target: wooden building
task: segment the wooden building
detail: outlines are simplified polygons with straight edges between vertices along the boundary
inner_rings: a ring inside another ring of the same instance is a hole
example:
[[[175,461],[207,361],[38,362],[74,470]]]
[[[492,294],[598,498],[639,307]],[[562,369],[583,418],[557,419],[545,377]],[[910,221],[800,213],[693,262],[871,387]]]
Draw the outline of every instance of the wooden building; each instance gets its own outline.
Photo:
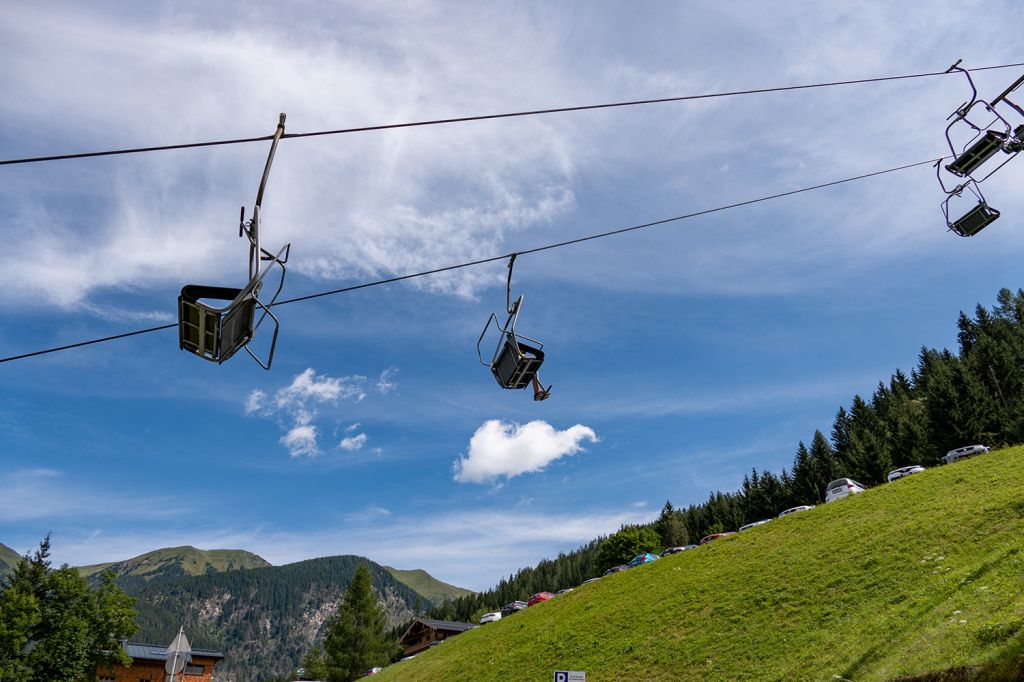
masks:
[[[399,642],[403,648],[405,656],[415,655],[436,643],[476,627],[474,624],[417,618],[402,636]]]
[[[165,666],[167,659],[167,646],[128,642],[123,642],[122,646],[133,661],[130,667],[118,665],[112,669],[102,669],[98,671],[98,682],[165,682],[166,678]],[[175,682],[212,682],[214,667],[225,657],[222,653],[211,650],[192,648],[191,656],[181,674],[175,678]]]

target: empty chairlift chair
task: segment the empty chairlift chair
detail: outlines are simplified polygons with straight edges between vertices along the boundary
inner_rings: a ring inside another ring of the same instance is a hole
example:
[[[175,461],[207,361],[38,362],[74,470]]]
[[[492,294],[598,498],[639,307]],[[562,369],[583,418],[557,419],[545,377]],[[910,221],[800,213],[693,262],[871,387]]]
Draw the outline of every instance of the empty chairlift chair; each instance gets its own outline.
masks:
[[[507,290],[507,312],[508,316],[504,325],[500,324],[496,315],[491,314],[478,340],[477,347],[481,364],[488,366],[500,387],[507,389],[522,389],[528,386],[533,387],[535,401],[543,401],[550,396],[551,386],[544,388],[539,379],[538,372],[544,360],[543,344],[536,340],[516,332],[515,326],[522,307],[523,295],[519,296],[515,302],[511,303],[510,290],[512,270],[516,255],[510,256]],[[498,343],[489,363],[483,359],[481,345],[491,326],[492,321],[498,332]]]
[[[261,247],[260,223],[262,199],[277,145],[284,132],[285,114],[281,114],[260,184],[252,218],[246,223],[244,206],[241,211],[238,236],[245,236],[249,242],[249,281],[241,288],[192,284],[184,285],[178,300],[179,324],[179,347],[211,362],[223,363],[243,348],[263,369],[269,369],[272,362],[280,325],[271,309],[283,287],[285,267],[290,251],[290,244],[286,244],[274,255]],[[269,317],[275,326],[265,360],[256,355],[248,346],[264,320]],[[280,278],[272,297],[261,297],[265,277],[275,265],[280,269]],[[203,301],[227,301],[220,308]]]
[[[952,189],[942,204],[942,209],[948,228],[961,237],[969,237],[976,234],[1000,217],[1000,212],[988,204],[974,179]],[[959,198],[964,195],[964,190],[970,190],[970,196],[978,201],[973,207],[960,217],[956,219],[950,219],[950,201],[955,197]]]
[[[1003,92],[990,102],[980,99],[969,71],[959,66],[959,60],[947,72],[960,71],[966,76],[972,92],[971,97],[948,117],[951,121],[946,129],[946,138],[953,160],[944,167],[945,171],[964,180],[950,189],[943,180],[941,162],[936,163],[937,175],[940,185],[947,196],[941,206],[948,228],[962,237],[973,236],[1000,217],[999,211],[989,206],[978,185],[1000,169],[1024,148],[1024,124],[1019,124],[1014,128],[1006,116],[1024,118],[1024,110],[1008,98],[1024,81],[1024,76],[1020,77]],[[959,218],[950,219],[950,200],[964,196],[964,190],[969,190],[969,196],[977,200],[971,208]],[[952,129],[966,132],[969,139],[961,145],[955,144],[951,136]],[[996,165],[986,163],[1001,151],[1007,157]],[[1009,107],[1005,116],[998,111],[996,105]],[[982,168],[991,168],[986,173]]]

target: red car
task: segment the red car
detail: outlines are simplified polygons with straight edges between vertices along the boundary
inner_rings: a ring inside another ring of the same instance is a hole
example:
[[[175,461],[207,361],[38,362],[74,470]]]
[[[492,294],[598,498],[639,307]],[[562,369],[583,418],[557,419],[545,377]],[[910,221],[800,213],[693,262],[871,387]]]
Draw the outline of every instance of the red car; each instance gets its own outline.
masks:
[[[530,597],[527,603],[528,606],[532,606],[538,603],[549,600],[555,596],[553,593],[547,592],[540,592]]]
[[[733,532],[723,532],[709,535],[702,538],[699,544],[703,545],[708,543],[719,538],[734,534]]]

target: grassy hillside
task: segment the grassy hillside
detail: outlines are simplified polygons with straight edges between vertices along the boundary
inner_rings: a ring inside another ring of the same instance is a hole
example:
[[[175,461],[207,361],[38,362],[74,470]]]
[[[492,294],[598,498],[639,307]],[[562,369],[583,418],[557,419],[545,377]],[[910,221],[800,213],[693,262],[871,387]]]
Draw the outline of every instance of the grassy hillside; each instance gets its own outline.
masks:
[[[17,564],[21,561],[22,557],[14,550],[0,542],[0,576],[4,576],[13,571]]]
[[[993,679],[1017,679],[1016,673],[998,666],[1021,660],[1024,643],[1024,488],[1019,481],[1024,449],[1018,446],[931,470],[806,513],[796,514],[692,550],[601,580],[506,619],[463,634],[410,660],[386,668],[378,680],[551,680],[556,669],[586,670],[588,680],[646,679],[679,680],[889,680],[903,676],[938,680],[924,674],[955,669],[987,670]]]
[[[195,576],[213,572],[266,567],[271,565],[259,556],[243,550],[200,550],[190,546],[160,549],[124,561],[77,567],[78,572],[86,578],[108,570],[113,572],[118,577],[134,576],[149,580],[153,578]]]
[[[408,570],[400,570],[387,566],[382,567],[391,574],[394,578],[428,599],[433,603],[438,604],[446,600],[473,593],[467,589],[448,584],[438,580],[422,569]]]

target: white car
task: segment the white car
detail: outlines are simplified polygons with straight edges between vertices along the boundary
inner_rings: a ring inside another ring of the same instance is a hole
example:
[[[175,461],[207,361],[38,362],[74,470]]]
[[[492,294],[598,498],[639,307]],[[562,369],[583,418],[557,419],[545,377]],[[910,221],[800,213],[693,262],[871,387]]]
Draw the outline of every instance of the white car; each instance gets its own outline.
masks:
[[[891,482],[912,474],[919,473],[925,471],[925,468],[919,465],[911,465],[909,466],[905,466],[892,471],[887,476],[887,480]]]
[[[952,463],[960,459],[969,457],[977,454],[988,453],[989,447],[982,445],[971,445],[962,447],[950,451],[942,458],[945,464]]]
[[[852,494],[860,493],[866,490],[865,486],[849,478],[842,478],[831,482],[826,486],[825,502],[826,504],[846,497]]]
[[[748,529],[761,525],[765,524],[771,521],[771,518],[762,520],[746,524],[737,529],[741,532]]]
[[[482,625],[487,623],[494,622],[500,620],[502,616],[501,612],[493,612],[489,613],[483,614],[480,619],[480,624]]]
[[[801,505],[785,510],[779,514],[779,519],[787,515],[794,513],[810,510],[815,508],[815,505]]]

